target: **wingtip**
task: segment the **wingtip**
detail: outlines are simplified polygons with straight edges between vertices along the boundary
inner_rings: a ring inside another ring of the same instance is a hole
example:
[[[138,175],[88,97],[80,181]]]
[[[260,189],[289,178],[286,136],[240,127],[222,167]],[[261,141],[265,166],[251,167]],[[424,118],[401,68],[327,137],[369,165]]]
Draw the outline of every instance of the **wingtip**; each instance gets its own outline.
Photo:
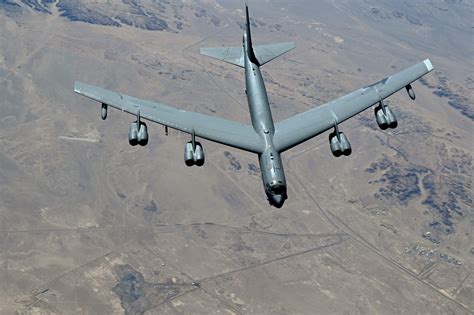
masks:
[[[80,85],[81,87],[81,82],[77,81],[75,81],[74,86],[74,91],[75,93],[79,93],[81,92]]]
[[[84,88],[87,87],[87,84],[84,83],[79,81],[75,81],[74,86],[74,92],[82,95],[86,89]]]
[[[424,63],[427,69],[427,71],[432,71],[434,68],[430,60],[431,59],[427,59],[423,61],[425,62]]]

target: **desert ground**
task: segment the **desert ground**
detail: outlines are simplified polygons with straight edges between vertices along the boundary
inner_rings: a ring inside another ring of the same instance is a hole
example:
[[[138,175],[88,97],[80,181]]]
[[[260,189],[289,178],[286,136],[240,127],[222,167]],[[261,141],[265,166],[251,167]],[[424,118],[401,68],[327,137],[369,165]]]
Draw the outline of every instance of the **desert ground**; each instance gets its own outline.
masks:
[[[244,16],[242,1],[232,0],[8,0],[0,1],[0,314],[474,314],[474,222],[472,172],[474,101],[474,3],[470,0],[391,1],[387,0],[284,0],[250,1],[254,43],[294,41],[297,49],[262,68],[276,122],[325,103],[430,57],[436,70],[413,85],[418,97],[412,102],[403,90],[388,99],[399,121],[399,128],[384,132],[377,127],[372,109],[339,126],[353,144],[353,155],[334,159],[330,150],[326,133],[283,154],[290,195],[283,209],[272,208],[265,198],[256,156],[203,140],[207,163],[201,168],[187,168],[183,161],[183,147],[190,136],[171,130],[167,137],[162,126],[150,125],[150,144],[146,147],[130,147],[127,140],[128,125],[135,117],[112,110],[105,121],[101,121],[99,104],[72,93],[75,79],[144,99],[154,100],[188,110],[250,123],[241,69],[199,55],[199,47],[240,46]]]

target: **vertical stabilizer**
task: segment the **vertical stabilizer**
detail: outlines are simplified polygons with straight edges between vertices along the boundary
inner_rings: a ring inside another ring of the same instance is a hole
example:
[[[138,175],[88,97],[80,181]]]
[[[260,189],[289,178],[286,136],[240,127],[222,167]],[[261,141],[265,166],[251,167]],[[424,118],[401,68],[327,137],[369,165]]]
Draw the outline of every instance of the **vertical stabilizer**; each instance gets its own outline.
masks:
[[[245,3],[246,11],[246,31],[245,35],[246,47],[246,52],[250,60],[255,64],[259,66],[261,65],[255,55],[253,48],[251,32],[251,25],[249,13],[249,9],[247,3]]]
[[[246,14],[246,27],[247,43],[248,43],[251,48],[252,46],[251,29],[250,18],[249,13],[249,9],[247,3],[245,4]]]

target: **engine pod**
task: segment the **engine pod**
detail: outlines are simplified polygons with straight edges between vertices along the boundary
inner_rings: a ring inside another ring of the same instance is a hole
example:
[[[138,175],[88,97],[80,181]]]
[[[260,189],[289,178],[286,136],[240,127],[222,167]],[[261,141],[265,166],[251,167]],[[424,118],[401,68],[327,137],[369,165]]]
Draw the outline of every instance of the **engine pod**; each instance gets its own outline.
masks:
[[[144,146],[146,146],[148,143],[149,139],[149,135],[147,127],[148,126],[144,123],[140,123],[140,125],[138,133],[138,141],[139,145]]]
[[[136,146],[138,143],[138,133],[139,131],[138,126],[138,122],[134,122],[130,124],[128,136],[129,140],[129,144],[132,146]]]
[[[335,157],[340,157],[342,154],[342,148],[336,133],[331,133],[329,137],[330,148],[332,153]]]
[[[387,106],[385,109],[386,113],[387,121],[388,125],[391,129],[395,129],[398,125],[398,123],[396,117],[390,107]]]
[[[347,137],[344,133],[340,133],[340,143],[343,155],[347,156],[351,155],[352,151],[351,145]]]
[[[193,146],[192,142],[189,142],[185,144],[184,153],[184,158],[185,164],[189,167],[193,166],[195,163]]]
[[[205,157],[203,148],[201,144],[197,142],[195,146],[194,157],[195,164],[200,167],[201,166],[203,166],[205,161]]]
[[[377,107],[375,110],[375,114],[377,125],[378,125],[380,129],[384,130],[388,129],[389,125],[387,118],[383,111],[380,107]]]

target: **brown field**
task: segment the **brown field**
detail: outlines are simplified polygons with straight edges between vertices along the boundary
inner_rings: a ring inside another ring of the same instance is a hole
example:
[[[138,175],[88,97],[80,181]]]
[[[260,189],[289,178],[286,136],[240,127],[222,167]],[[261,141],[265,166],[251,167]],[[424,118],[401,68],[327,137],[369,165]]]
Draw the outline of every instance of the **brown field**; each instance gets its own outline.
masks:
[[[268,0],[251,3],[254,42],[264,43],[293,40],[298,48],[263,69],[276,121],[324,103],[430,57],[436,70],[414,85],[418,97],[413,103],[402,90],[388,100],[399,119],[399,128],[393,131],[378,130],[371,109],[340,126],[352,142],[353,154],[350,158],[332,158],[326,133],[284,154],[290,198],[282,209],[269,207],[261,184],[256,156],[204,141],[207,163],[203,168],[186,168],[182,159],[183,147],[189,136],[173,131],[166,138],[162,126],[150,125],[150,144],[144,148],[131,148],[126,141],[131,116],[112,110],[104,123],[100,118],[99,105],[72,93],[75,79],[189,110],[249,123],[242,70],[198,55],[199,47],[241,45],[242,2],[229,0],[157,1],[82,0],[34,1],[0,1],[0,314],[470,314],[474,313],[474,222],[472,176],[474,97],[473,27],[474,5],[470,0],[411,1],[407,4],[395,1]]]

